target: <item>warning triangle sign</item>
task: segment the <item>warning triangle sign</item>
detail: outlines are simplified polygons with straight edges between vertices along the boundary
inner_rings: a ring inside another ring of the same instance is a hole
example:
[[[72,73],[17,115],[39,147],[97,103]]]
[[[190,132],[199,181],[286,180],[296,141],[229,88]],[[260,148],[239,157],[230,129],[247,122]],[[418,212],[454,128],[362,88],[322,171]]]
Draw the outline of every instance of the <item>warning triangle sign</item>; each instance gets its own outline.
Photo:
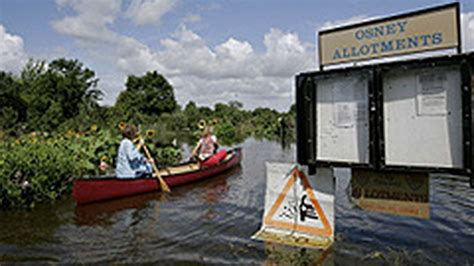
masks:
[[[333,232],[330,223],[315,195],[314,190],[305,174],[296,166],[294,166],[288,176],[286,183],[276,197],[269,210],[264,217],[263,223],[266,226],[324,237],[332,238]]]

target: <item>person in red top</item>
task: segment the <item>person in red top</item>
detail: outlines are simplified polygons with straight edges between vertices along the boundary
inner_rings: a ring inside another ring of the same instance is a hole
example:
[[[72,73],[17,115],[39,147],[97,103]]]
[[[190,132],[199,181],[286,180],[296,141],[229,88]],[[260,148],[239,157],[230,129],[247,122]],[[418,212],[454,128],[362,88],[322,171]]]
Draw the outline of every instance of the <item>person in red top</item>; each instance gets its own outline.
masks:
[[[209,126],[205,126],[201,137],[197,144],[193,150],[191,156],[191,158],[195,158],[197,155],[198,161],[202,162],[214,155],[217,150],[219,146],[219,144],[216,136],[212,134],[212,128]]]

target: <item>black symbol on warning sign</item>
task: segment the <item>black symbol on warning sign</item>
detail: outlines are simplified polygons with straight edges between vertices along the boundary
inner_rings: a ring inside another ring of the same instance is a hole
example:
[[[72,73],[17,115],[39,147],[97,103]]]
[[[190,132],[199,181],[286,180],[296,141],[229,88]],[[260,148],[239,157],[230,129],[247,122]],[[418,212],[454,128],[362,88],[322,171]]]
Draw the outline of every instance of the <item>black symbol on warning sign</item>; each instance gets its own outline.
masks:
[[[305,202],[307,196],[305,193],[301,199],[300,205],[299,206],[300,218],[301,222],[305,222],[305,218],[316,219],[318,220],[319,218],[311,202],[309,204]]]
[[[297,210],[296,203],[297,202],[289,200],[287,206],[284,206],[284,207],[281,213],[280,211],[279,217],[284,218],[290,219],[290,220],[294,219],[297,214]]]

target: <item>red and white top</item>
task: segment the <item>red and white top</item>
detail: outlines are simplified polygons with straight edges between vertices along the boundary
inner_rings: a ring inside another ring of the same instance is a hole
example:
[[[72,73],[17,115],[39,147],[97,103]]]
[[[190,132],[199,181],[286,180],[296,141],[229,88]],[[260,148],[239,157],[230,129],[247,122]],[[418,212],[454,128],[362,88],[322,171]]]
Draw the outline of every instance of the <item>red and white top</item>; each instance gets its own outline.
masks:
[[[201,138],[199,141],[200,147],[199,158],[201,161],[205,160],[213,155],[215,150],[215,144],[217,143],[217,139],[215,135],[209,135],[209,136]]]

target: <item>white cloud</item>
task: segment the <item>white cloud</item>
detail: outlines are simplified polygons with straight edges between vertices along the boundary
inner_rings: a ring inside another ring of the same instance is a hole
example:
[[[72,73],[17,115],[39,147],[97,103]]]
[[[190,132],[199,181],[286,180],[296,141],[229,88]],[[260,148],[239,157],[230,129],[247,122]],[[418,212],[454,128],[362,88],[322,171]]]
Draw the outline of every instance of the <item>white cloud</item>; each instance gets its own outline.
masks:
[[[127,36],[121,35],[111,30],[110,27],[120,13],[121,1],[111,0],[58,0],[57,3],[62,7],[70,6],[78,14],[74,16],[68,16],[60,20],[52,22],[52,27],[60,33],[74,37],[79,42],[80,46],[93,53],[100,51],[100,55],[102,59],[110,61],[109,64],[117,67],[126,74],[138,74],[151,69],[163,70],[154,58],[155,54],[147,46],[135,39]]]
[[[176,6],[177,2],[176,0],[136,0],[131,3],[125,15],[132,20],[136,25],[157,24],[165,14],[169,12]]]
[[[241,62],[249,58],[254,52],[252,46],[247,42],[241,42],[236,40],[232,38],[231,37],[228,41],[216,47],[216,53],[222,57],[227,58]]]
[[[264,36],[264,43],[267,49],[267,54],[285,54],[300,53],[304,52],[304,48],[301,44],[297,35],[298,34],[286,33],[282,32],[281,30],[272,28],[269,33]]]
[[[173,39],[166,39],[161,41],[161,43],[165,49],[159,52],[159,58],[168,68],[172,70],[171,73],[180,75],[184,74],[188,75],[207,76],[211,76],[213,72],[212,71],[216,56],[214,52],[207,46],[202,38],[193,32],[187,29],[184,26],[175,34]]]
[[[212,106],[217,102],[227,102],[233,100],[243,101],[246,108],[254,108],[260,106],[266,106],[286,110],[293,101],[293,82],[295,74],[310,69],[314,64],[312,55],[314,50],[301,42],[296,33],[290,33],[277,29],[272,29],[264,36],[265,52],[256,52],[250,43],[231,38],[213,48],[207,45],[200,36],[183,26],[178,31],[173,38],[162,40],[161,44],[165,48],[158,53],[158,60],[172,72],[166,73],[176,90],[176,95],[182,104],[192,100],[199,104]]]
[[[469,12],[471,13],[465,13],[461,14],[461,23],[462,39],[462,43],[463,51],[465,52],[474,50],[474,12]]]
[[[306,70],[313,65],[311,54],[299,40],[297,34],[291,33],[286,33],[277,29],[272,29],[265,35],[264,40],[266,51],[262,53],[256,53],[250,43],[232,38],[214,48],[209,47],[200,36],[183,26],[174,36],[174,38],[162,40],[161,43],[165,49],[159,53],[159,58],[166,67],[174,70],[173,74],[186,75],[193,75],[204,78],[215,79],[245,77],[272,76],[282,76],[286,77],[291,76],[300,71]]]
[[[128,74],[140,74],[150,70],[164,71],[163,67],[156,59],[156,54],[147,46],[141,43],[135,39],[129,37],[121,36],[119,39],[118,56],[116,61],[119,68],[124,72]]]
[[[19,36],[7,33],[3,25],[0,24],[0,71],[4,71],[16,73],[20,72],[27,60],[27,56],[24,50],[23,43],[23,39]]]
[[[176,96],[179,100],[180,104],[184,105],[191,100],[200,105],[213,107],[216,103],[221,102],[226,103],[230,101],[237,100],[244,103],[244,109],[254,109],[258,107],[268,107],[283,111],[287,111],[294,100],[293,78],[270,78],[266,77],[225,79],[209,80],[193,76],[181,76],[170,78],[170,82],[174,86]]]
[[[119,93],[124,87],[126,76],[131,74],[138,75],[142,74],[147,71],[154,70],[164,73],[164,68],[160,65],[156,59],[156,54],[147,46],[134,38],[119,34],[110,28],[120,14],[121,1],[111,0],[58,0],[57,3],[61,8],[71,7],[76,14],[51,23],[54,29],[60,33],[72,37],[77,41],[78,47],[88,55],[89,63],[95,65],[97,74],[101,81],[99,85],[104,91],[104,98],[103,103],[108,104],[112,104]]]
[[[89,0],[61,0],[56,2],[62,7],[71,7],[75,14],[52,23],[53,28],[63,34],[71,36],[78,41],[79,47],[87,51],[95,64],[100,66],[97,73],[102,83],[98,85],[105,91],[104,103],[110,104],[124,86],[120,86],[129,74],[140,75],[147,71],[156,70],[166,76],[174,86],[178,101],[183,105],[192,100],[199,104],[212,106],[217,102],[227,102],[233,100],[243,101],[246,108],[266,106],[286,111],[293,100],[294,74],[311,69],[314,65],[314,47],[310,44],[302,43],[296,33],[286,32],[279,29],[272,29],[263,37],[264,51],[255,51],[250,42],[231,38],[213,47],[209,46],[203,38],[182,24],[172,36],[160,41],[162,49],[154,50],[138,40],[118,33],[111,29],[120,12],[120,2],[106,8],[104,4],[107,0],[97,3]],[[137,24],[159,22],[156,20],[139,20],[131,14],[140,14],[139,10],[146,5],[147,1],[133,2],[126,13]]]
[[[57,3],[60,7],[72,7],[77,12],[77,16],[68,16],[60,20],[54,21],[51,24],[56,31],[63,34],[70,35],[82,41],[88,42],[107,43],[113,43],[114,39],[117,37],[115,33],[109,30],[108,25],[112,24],[120,10],[121,1],[113,0],[58,0]]]
[[[101,104],[110,106],[114,105],[116,98],[121,91],[125,89],[126,77],[115,72],[111,72],[106,70],[98,70],[94,69],[97,75],[100,79],[99,88],[104,94],[102,98]]]
[[[278,29],[271,29],[269,33],[265,34],[264,39],[264,43],[266,48],[266,52],[262,58],[262,73],[266,76],[286,76],[293,75],[299,72],[315,67],[315,64],[313,60],[314,49],[307,50],[304,45],[300,41],[297,34],[293,33],[285,33]]]

